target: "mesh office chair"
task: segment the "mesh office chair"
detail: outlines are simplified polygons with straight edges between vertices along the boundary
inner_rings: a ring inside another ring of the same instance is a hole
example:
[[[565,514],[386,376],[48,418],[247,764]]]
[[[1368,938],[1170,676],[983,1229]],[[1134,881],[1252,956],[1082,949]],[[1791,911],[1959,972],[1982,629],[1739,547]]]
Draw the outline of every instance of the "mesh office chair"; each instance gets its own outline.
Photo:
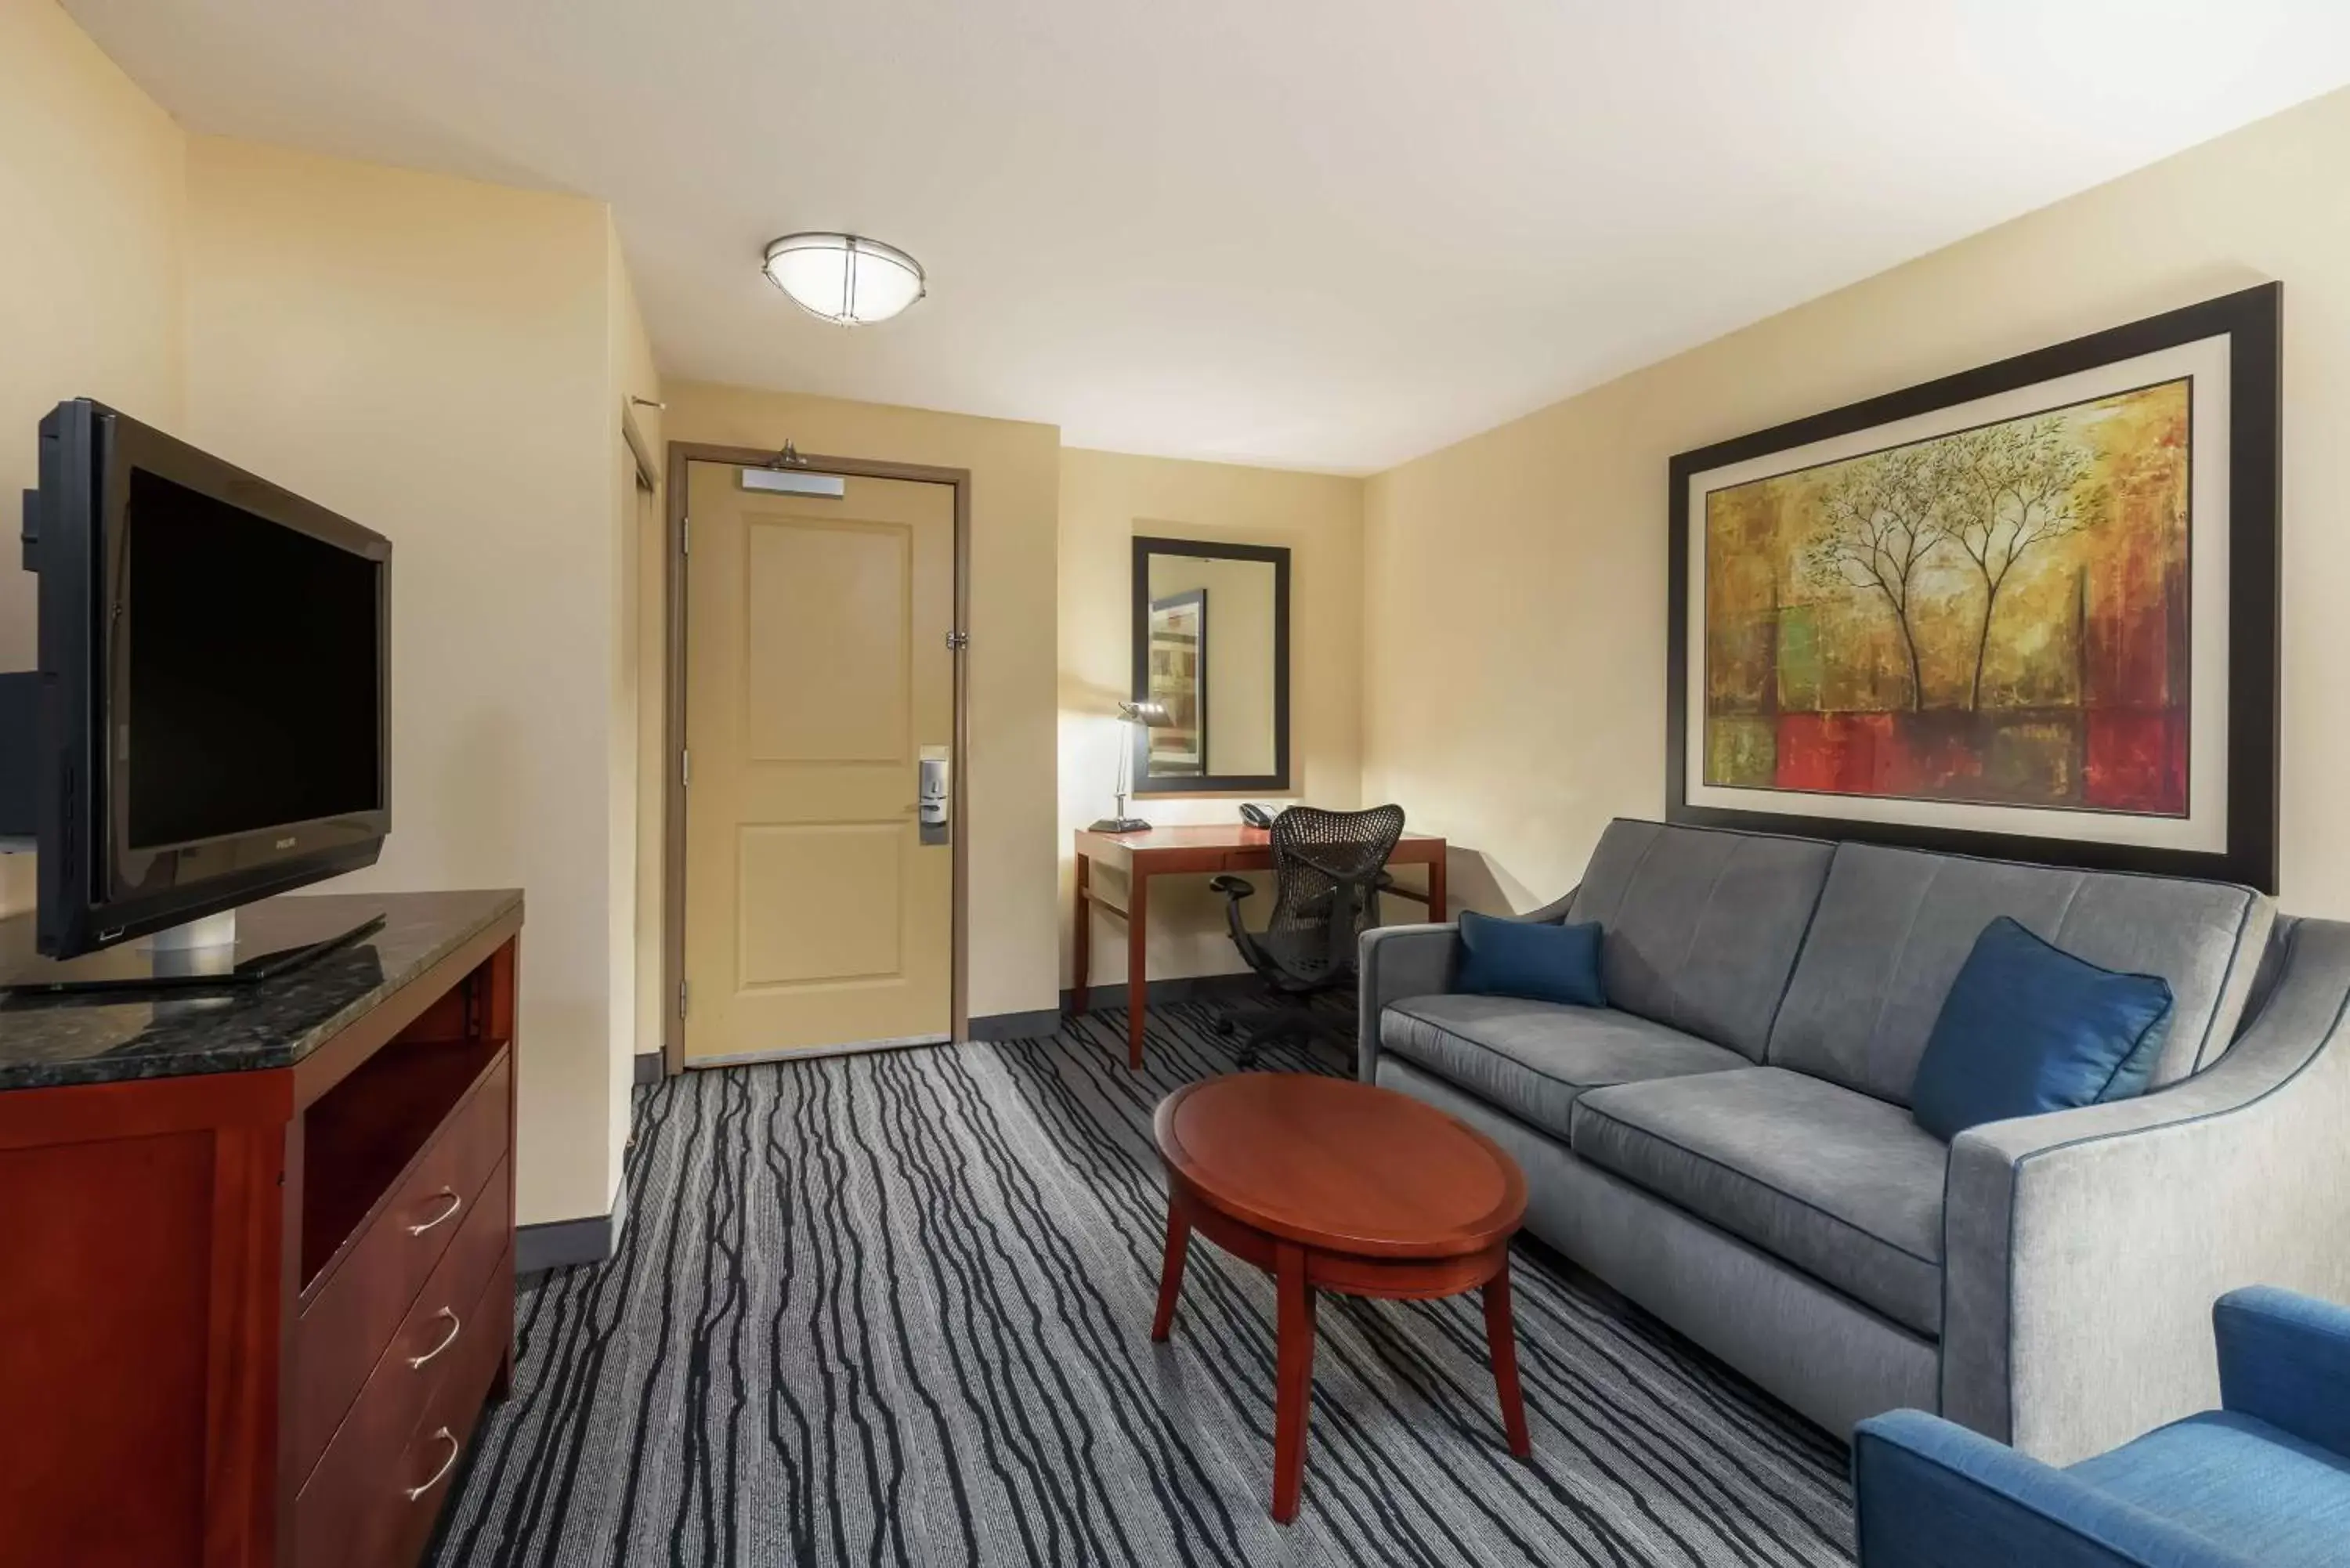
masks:
[[[1226,897],[1231,935],[1247,963],[1268,983],[1276,1005],[1227,1015],[1215,1023],[1219,1033],[1230,1033],[1245,1025],[1250,1031],[1237,1055],[1241,1066],[1251,1065],[1264,1044],[1284,1038],[1327,1037],[1352,1050],[1351,1033],[1313,1009],[1315,993],[1352,986],[1359,933],[1378,922],[1378,892],[1392,884],[1384,867],[1404,828],[1404,811],[1393,805],[1351,813],[1293,805],[1275,817],[1270,834],[1275,879],[1271,916],[1263,931],[1252,932],[1243,921],[1242,904],[1256,891],[1250,881],[1232,875],[1218,876],[1210,887]]]

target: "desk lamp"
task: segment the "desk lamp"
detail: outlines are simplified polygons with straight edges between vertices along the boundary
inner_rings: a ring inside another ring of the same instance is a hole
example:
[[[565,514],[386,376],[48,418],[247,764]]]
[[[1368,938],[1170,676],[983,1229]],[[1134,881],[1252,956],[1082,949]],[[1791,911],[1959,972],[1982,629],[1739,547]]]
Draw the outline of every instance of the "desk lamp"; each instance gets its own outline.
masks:
[[[1130,794],[1135,753],[1140,749],[1136,737],[1124,737],[1126,743],[1122,744],[1114,816],[1094,822],[1089,831],[1110,834],[1123,834],[1147,831],[1151,826],[1148,821],[1127,815],[1127,800]],[[1123,723],[1151,729],[1172,727],[1172,717],[1163,703],[1150,701],[1119,702],[1117,715]]]

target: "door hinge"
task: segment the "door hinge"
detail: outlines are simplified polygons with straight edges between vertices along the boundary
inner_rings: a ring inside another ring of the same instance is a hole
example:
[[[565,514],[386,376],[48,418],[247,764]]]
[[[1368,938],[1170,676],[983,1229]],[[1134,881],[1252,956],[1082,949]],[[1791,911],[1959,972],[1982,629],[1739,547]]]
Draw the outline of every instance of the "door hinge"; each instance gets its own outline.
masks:
[[[681,788],[690,788],[691,777],[690,750],[681,750]]]
[[[688,1015],[690,1002],[688,981],[681,981],[679,990],[678,1014],[681,1021]]]
[[[968,648],[970,639],[969,633],[960,629],[951,629],[945,635],[945,645],[951,650],[962,650]]]
[[[681,519],[680,550],[681,555],[690,555],[691,525],[690,516]]]

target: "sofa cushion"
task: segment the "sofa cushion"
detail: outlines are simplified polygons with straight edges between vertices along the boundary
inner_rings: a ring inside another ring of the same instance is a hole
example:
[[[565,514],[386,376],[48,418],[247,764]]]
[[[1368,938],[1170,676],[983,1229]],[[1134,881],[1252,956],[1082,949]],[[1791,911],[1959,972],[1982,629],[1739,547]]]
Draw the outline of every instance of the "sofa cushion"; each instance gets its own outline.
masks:
[[[1662,1076],[1745,1068],[1745,1057],[1629,1013],[1497,996],[1447,994],[1406,999],[1388,1007],[1381,1016],[1380,1046],[1558,1138],[1567,1137],[1572,1104],[1586,1089]]]
[[[1898,1107],[1823,1081],[1777,1068],[1751,1068],[1669,1081],[1629,1084],[1585,1095],[1572,1113],[1571,1147],[1577,1156],[1683,1208],[1919,1334],[1939,1336],[1941,1313],[1942,1205],[1947,1148]]]
[[[2245,887],[2189,880],[2032,866],[1846,842],[1839,846],[1770,1041],[1767,1061],[1907,1106],[1925,1045],[1954,978],[1988,922],[2004,914],[2054,947],[2107,970],[2161,977],[2174,994],[2172,1022],[2149,1082],[2169,1084],[2216,1058],[2232,1037],[2273,917],[2271,901]]]
[[[1610,824],[1595,849],[1565,919],[1604,927],[1602,972],[1610,1005],[1731,1048],[1760,1062],[1835,846],[1822,841],[1693,828],[1621,819]]]
[[[2187,1417],[2071,1467],[2071,1473],[2105,1494],[2170,1521],[2227,1547],[2233,1560],[2258,1563],[2265,1568],[2307,1568],[2344,1563],[2350,1540],[2350,1460],[2243,1415],[2216,1410]]]
[[[1558,924],[1487,916],[1475,911],[1463,911],[1459,921],[1461,952],[1453,984],[1460,992],[1522,998],[1596,1009],[1607,1006],[1600,966],[1604,934],[1598,924]]]
[[[1947,1142],[1969,1127],[2134,1096],[2144,1088],[2170,1023],[2172,998],[2167,982],[2158,977],[2115,973],[2061,951],[2002,915],[1985,926],[1949,991],[1923,1054],[1910,1096],[1918,1125]]]

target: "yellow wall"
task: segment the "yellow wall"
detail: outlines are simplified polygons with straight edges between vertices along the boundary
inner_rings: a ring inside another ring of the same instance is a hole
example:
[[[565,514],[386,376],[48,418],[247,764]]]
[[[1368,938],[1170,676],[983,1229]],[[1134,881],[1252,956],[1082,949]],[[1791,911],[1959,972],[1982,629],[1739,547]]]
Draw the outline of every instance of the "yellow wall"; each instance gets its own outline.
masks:
[[[2308,914],[2350,914],[2350,817],[2338,810],[2339,780],[2350,774],[2350,728],[2340,721],[2350,643],[2350,204],[2340,196],[2350,162],[2350,91],[2296,109],[1377,477],[1369,486],[1366,529],[1367,702],[1365,793],[1399,800],[1456,843],[1453,887],[1473,905],[1523,908],[1570,888],[1604,822],[1614,814],[1657,815],[1662,809],[1667,461],[1679,452],[2275,277],[2284,282],[2283,903]]]
[[[625,917],[634,892],[633,715],[621,736],[614,711],[632,649],[622,639],[618,379],[643,372],[600,204],[202,137],[189,143],[188,437],[393,538],[393,827],[380,867],[334,884],[338,889],[523,886],[529,896],[521,1027],[519,1219],[529,1223],[605,1212],[618,1181],[623,1061],[615,1045],[632,1035]]]
[[[1074,832],[1109,813],[1124,728],[1111,716],[1131,684],[1130,540],[1139,533],[1290,547],[1292,554],[1292,784],[1289,797],[1344,809],[1361,804],[1363,482],[1350,478],[1067,449],[1061,453],[1060,580],[1060,805],[1058,929],[1063,981],[1066,983]],[[1149,971],[1154,980],[1223,972],[1242,967],[1225,930],[1222,898],[1208,892],[1204,877],[1153,881]],[[1143,795],[1129,804],[1137,815],[1158,823],[1227,822],[1244,795]],[[1093,976],[1097,984],[1125,978],[1124,929],[1104,920],[1095,927]]]
[[[905,408],[693,383],[671,383],[665,429],[669,441],[776,450],[788,439],[804,452],[969,469],[972,472],[970,715],[972,754],[967,760],[971,1012],[974,1017],[1045,1009],[1055,1004],[1053,899],[1055,534],[1059,474],[1057,431],[1051,426],[940,413]]]
[[[15,497],[36,482],[36,429],[39,417],[61,400],[90,395],[167,430],[182,424],[185,136],[48,0],[0,0],[0,495],[8,522],[0,525],[0,671],[34,667],[35,577],[16,568]],[[0,915],[31,907],[30,855],[0,855]]]

